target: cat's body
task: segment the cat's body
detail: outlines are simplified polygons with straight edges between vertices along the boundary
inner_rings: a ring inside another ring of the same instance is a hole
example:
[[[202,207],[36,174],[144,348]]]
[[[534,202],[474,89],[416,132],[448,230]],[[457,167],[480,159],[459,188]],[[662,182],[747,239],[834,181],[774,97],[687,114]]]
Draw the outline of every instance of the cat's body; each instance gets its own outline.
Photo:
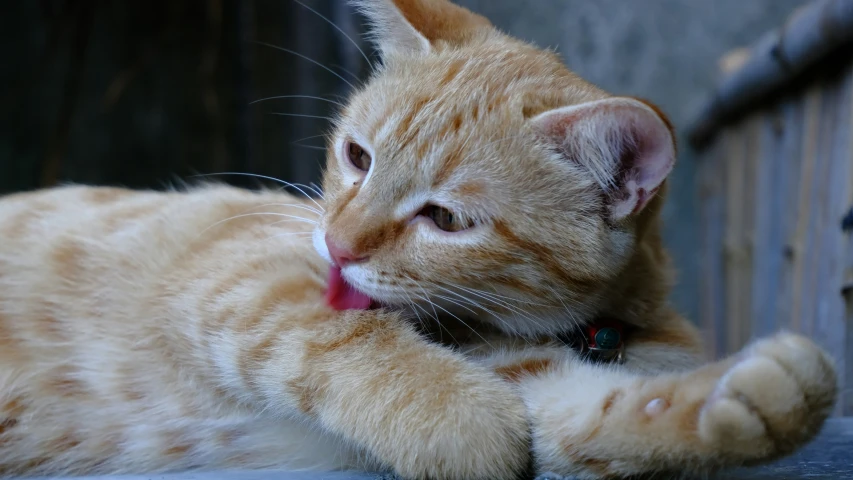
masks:
[[[306,238],[286,237],[263,240],[283,232],[310,231],[311,224],[292,222],[271,226],[270,215],[236,219],[202,233],[204,229],[243,211],[288,211],[307,217],[305,210],[251,207],[268,203],[297,203],[290,197],[270,194],[264,197],[230,189],[209,190],[188,195],[130,194],[118,190],[70,188],[39,195],[12,196],[0,202],[3,229],[0,313],[0,404],[2,408],[0,451],[4,473],[22,473],[20,467],[52,470],[140,471],[226,465],[268,466],[280,463],[290,449],[307,451],[305,462],[295,453],[296,467],[336,465],[335,455],[347,452],[330,440],[310,441],[319,435],[300,420],[278,423],[259,417],[257,407],[239,406],[245,395],[227,389],[242,378],[223,378],[235,370],[217,370],[220,362],[232,362],[236,369],[240,353],[222,346],[208,351],[215,336],[231,337],[246,352],[275,329],[239,323],[250,317],[260,298],[235,300],[232,306],[248,309],[230,322],[223,319],[216,298],[238,287],[241,280],[256,276],[264,291],[276,292],[286,281],[301,299],[288,305],[308,322],[312,305],[322,306],[326,267]],[[228,334],[230,327],[251,335],[243,340]],[[242,247],[222,257],[216,258],[235,246],[240,241]],[[276,271],[264,279],[264,270]]]
[[[499,34],[483,19],[441,0],[362,1],[375,26],[386,64],[343,110],[330,149],[324,199],[317,203],[278,192],[255,193],[224,187],[204,187],[180,194],[73,187],[9,196],[0,201],[0,474],[147,472],[196,468],[390,468],[411,478],[509,479],[525,471],[531,457],[539,470],[597,478],[660,471],[696,471],[764,461],[789,453],[816,434],[835,399],[835,373],[823,352],[804,338],[784,334],[755,344],[734,358],[703,366],[696,330],[668,307],[669,272],[659,236],[660,191],[675,158],[671,129],[657,110],[640,101],[608,95],[574,76],[553,56]],[[603,317],[625,323],[625,365],[586,363],[556,338]]]

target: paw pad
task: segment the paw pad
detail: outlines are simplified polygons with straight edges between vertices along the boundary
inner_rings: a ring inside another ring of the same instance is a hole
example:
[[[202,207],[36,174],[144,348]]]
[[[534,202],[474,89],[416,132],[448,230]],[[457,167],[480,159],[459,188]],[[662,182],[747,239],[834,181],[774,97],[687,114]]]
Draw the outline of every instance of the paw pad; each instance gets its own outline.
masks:
[[[661,414],[669,408],[669,402],[662,398],[655,398],[646,405],[644,410],[645,414],[651,417],[655,417]]]

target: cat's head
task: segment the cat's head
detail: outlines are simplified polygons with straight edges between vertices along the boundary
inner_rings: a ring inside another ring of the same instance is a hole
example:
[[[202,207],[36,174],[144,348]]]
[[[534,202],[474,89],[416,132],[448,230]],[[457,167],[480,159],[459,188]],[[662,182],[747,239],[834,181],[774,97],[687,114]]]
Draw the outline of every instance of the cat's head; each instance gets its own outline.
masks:
[[[341,276],[355,289],[386,305],[426,304],[425,298],[458,315],[473,311],[507,330],[529,334],[550,333],[566,329],[572,318],[582,321],[609,309],[616,296],[645,291],[640,283],[662,283],[654,267],[637,260],[647,241],[640,239],[648,224],[656,224],[660,190],[676,159],[672,127],[654,106],[632,98],[611,96],[570,72],[553,52],[541,50],[499,32],[484,18],[445,0],[362,0],[357,3],[373,24],[373,35],[384,60],[366,84],[354,93],[341,113],[331,139],[324,182],[327,211],[314,235],[316,250],[341,268]]]

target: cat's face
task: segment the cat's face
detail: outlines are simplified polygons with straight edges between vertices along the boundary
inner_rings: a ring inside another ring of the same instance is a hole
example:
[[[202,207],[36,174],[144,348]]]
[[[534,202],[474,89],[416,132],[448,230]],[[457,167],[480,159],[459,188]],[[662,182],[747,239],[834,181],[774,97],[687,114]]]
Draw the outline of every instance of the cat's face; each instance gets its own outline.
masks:
[[[634,214],[644,207],[673,164],[671,133],[655,111],[635,100],[614,98],[568,72],[556,56],[500,34],[480,18],[443,0],[399,1],[377,0],[362,2],[375,24],[384,64],[344,108],[330,144],[324,183],[327,210],[315,234],[316,250],[341,268],[341,275],[352,287],[384,305],[405,306],[414,302],[433,312],[426,299],[438,305],[437,313],[476,314],[508,330],[523,333],[551,333],[565,329],[570,317],[583,321],[596,312],[604,288],[625,265],[635,247]]]

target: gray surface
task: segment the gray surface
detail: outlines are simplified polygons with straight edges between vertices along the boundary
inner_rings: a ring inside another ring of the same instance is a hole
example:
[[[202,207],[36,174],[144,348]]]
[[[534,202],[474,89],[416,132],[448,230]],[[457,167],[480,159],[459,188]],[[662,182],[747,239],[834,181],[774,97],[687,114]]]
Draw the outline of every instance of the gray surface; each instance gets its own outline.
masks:
[[[817,440],[794,456],[784,459],[766,467],[754,469],[746,469],[718,476],[722,479],[743,480],[768,480],[772,479],[781,480],[793,479],[834,480],[848,480],[853,479],[853,425],[853,419],[832,419]]]
[[[819,437],[796,455],[762,468],[745,469],[722,473],[713,478],[732,480],[790,480],[799,479],[822,480],[838,480],[853,479],[853,419],[833,419],[827,425]],[[397,480],[392,476],[383,476],[361,473],[339,472],[292,472],[257,471],[253,472],[220,472],[159,475],[87,477],[82,480],[265,480]],[[552,480],[560,478],[544,475],[537,480]]]

